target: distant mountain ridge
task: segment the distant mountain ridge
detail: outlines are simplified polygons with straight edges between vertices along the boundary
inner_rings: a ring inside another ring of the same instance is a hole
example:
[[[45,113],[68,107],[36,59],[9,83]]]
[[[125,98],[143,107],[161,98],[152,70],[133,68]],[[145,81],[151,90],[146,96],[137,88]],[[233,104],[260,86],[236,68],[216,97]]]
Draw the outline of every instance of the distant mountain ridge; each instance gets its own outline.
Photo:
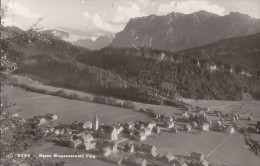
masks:
[[[48,30],[40,31],[43,33],[51,36],[57,39],[63,40],[66,41],[70,41],[70,34],[64,31],[62,31],[54,29],[52,29]]]
[[[104,35],[99,37],[94,41],[93,41],[90,39],[81,39],[74,42],[72,43],[78,46],[84,47],[89,49],[92,50],[97,50],[103,48],[107,46],[112,42],[113,38],[113,36],[111,35]]]
[[[234,37],[243,36],[254,34],[260,31],[260,19],[251,18],[250,16],[236,12],[232,12],[228,15],[222,16],[208,12],[204,11],[200,11],[193,13],[189,14],[175,13],[174,12],[164,16],[151,15],[149,16],[130,19],[125,28],[120,32],[116,34],[110,46],[115,47],[132,47],[133,45],[141,47],[149,47],[155,49],[169,50],[176,51],[187,49],[204,45],[223,39]]]

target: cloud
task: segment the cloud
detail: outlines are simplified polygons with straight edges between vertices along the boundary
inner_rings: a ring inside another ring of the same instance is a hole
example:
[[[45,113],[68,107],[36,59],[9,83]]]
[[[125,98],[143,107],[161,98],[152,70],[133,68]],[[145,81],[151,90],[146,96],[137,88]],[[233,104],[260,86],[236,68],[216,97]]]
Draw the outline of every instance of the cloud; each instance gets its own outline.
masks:
[[[158,13],[161,14],[167,14],[173,12],[178,12],[186,14],[189,14],[200,10],[204,10],[210,12],[220,15],[224,15],[225,11],[225,8],[215,4],[210,4],[209,2],[205,1],[191,0],[187,0],[189,1],[172,1],[168,4],[161,4],[158,9]]]
[[[6,17],[3,21],[3,25],[6,26],[14,26],[22,28],[20,29],[25,29],[22,25],[16,22],[14,22],[7,18]]]
[[[138,3],[151,7],[155,7],[155,6],[157,3],[157,1],[147,0],[137,0],[137,4]]]
[[[149,1],[150,0],[137,0],[138,3],[147,4]]]
[[[97,28],[106,32],[110,32],[115,33],[121,30],[122,28],[122,26],[116,25],[111,24],[105,21],[100,15],[100,13],[99,15],[98,13],[94,15],[91,20],[92,20],[93,25]]]
[[[32,11],[20,4],[16,2],[12,3],[11,2],[8,6],[8,12],[16,14],[15,15],[15,16],[24,18],[37,19],[41,17],[36,13]]]
[[[24,30],[27,30],[30,26],[34,24],[41,18],[40,15],[27,8],[19,3],[17,3],[16,1],[8,4],[7,5],[7,10],[5,14],[5,18],[3,19],[5,27],[6,26],[16,26]]]
[[[86,11],[83,12],[83,17],[88,20],[90,18],[90,14]]]
[[[106,13],[102,12],[104,11],[99,11],[95,14],[94,15],[88,23],[90,27],[92,24],[94,27],[100,31],[107,33],[116,33],[122,30],[127,22],[128,22],[130,18],[133,18],[143,16],[146,14],[142,12],[139,6],[135,3],[133,4],[129,4],[129,6],[128,7],[122,6],[117,6],[116,11],[113,13],[112,18],[110,18],[111,16]]]
[[[116,23],[120,23],[125,24],[123,23],[129,22],[127,21],[131,18],[143,16],[146,14],[142,12],[141,11],[140,7],[136,4],[133,4],[129,7],[118,6],[116,11],[114,19],[112,21]]]

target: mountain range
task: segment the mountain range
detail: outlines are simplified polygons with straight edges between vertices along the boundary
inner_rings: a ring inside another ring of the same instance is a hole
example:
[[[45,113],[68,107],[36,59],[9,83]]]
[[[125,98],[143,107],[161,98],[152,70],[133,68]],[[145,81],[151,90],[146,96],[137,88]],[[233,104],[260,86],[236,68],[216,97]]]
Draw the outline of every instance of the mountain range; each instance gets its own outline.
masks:
[[[92,50],[97,50],[103,48],[107,46],[112,42],[113,38],[113,36],[111,35],[104,35],[99,37],[94,41],[90,39],[81,39],[74,42],[72,43],[78,46],[84,47],[89,49]]]
[[[60,39],[66,41],[70,41],[70,34],[64,31],[62,31],[54,29],[52,29],[48,30],[40,31],[43,33],[51,36],[57,39]]]
[[[164,16],[150,15],[150,16],[134,18],[130,19],[123,30],[115,35],[115,37],[110,45],[112,47],[149,47],[155,49],[168,50],[177,51],[187,49],[204,45],[223,39],[234,37],[243,36],[253,34],[260,32],[260,19],[251,18],[250,16],[236,12],[232,12],[228,15],[222,16],[208,12],[204,11],[199,11],[189,14],[176,13],[174,12]]]
[[[71,40],[71,37],[69,33],[64,31],[53,29],[49,29],[51,30],[45,30],[40,32],[42,33],[51,36],[54,38],[69,42],[77,46],[79,46],[87,48],[90,50],[97,50],[103,48],[107,46],[112,42],[113,36],[114,35],[104,35],[99,37],[95,40],[93,42],[93,40],[89,38],[81,39],[75,41]]]
[[[120,47],[131,47],[129,48],[115,48],[114,43],[128,30],[135,32],[129,36],[132,36],[144,30],[141,20],[151,17],[158,21],[155,17],[163,18],[167,16],[153,16],[131,19],[123,31],[118,33],[109,47],[94,51],[90,51],[86,49],[61,40],[65,33],[52,33],[57,30],[52,30],[45,32],[27,31],[23,31],[15,27],[1,27],[1,32],[8,36],[15,35],[11,40],[0,40],[1,48],[1,53],[6,52],[11,60],[17,63],[18,67],[17,73],[36,76],[40,79],[46,80],[53,85],[74,89],[90,91],[97,93],[133,100],[157,103],[162,103],[156,96],[157,92],[162,96],[171,98],[179,94],[184,97],[189,98],[226,100],[240,100],[243,93],[251,93],[253,97],[260,98],[259,60],[260,44],[260,33],[256,33],[259,27],[259,20],[250,18],[249,16],[237,13],[232,13],[226,16],[220,16],[207,12],[201,11],[189,15],[172,13],[168,15],[174,15],[181,20],[188,17],[193,19],[186,20],[185,24],[192,24],[196,14],[198,22],[192,30],[199,29],[198,33],[191,31],[187,34],[185,33],[192,27],[183,28],[183,34],[180,27],[176,29],[182,34],[169,33],[169,38],[182,35],[187,37],[187,41],[180,44],[180,40],[174,40],[175,43],[179,43],[178,49],[166,49],[167,44],[167,37],[161,29],[164,29],[163,24],[158,24],[156,29],[151,30],[149,35],[155,36],[160,40],[165,41],[164,45],[157,45],[165,49],[154,47],[148,48],[138,45],[138,41],[144,39],[137,36],[132,39],[135,43],[131,45],[131,41],[127,37],[122,40]],[[201,44],[207,40],[217,40],[217,36],[220,40],[201,46],[196,46]],[[217,23],[224,22],[229,17],[228,23],[222,24],[217,27]],[[188,47],[189,43],[192,48],[184,50],[180,49]],[[203,26],[205,31],[204,35],[200,32]],[[236,24],[230,27],[235,21],[233,20],[237,20]],[[130,46],[122,46],[128,42]],[[101,41],[102,37],[94,42]],[[131,30],[130,23],[134,25]],[[175,24],[175,29],[180,25]],[[215,32],[210,35],[209,31]],[[150,29],[155,24],[151,24]]]

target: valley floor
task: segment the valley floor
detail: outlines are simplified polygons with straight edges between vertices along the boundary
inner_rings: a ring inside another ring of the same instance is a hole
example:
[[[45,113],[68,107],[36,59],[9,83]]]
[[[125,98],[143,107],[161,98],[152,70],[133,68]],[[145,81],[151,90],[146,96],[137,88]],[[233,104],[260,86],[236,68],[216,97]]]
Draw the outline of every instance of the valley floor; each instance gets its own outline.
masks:
[[[47,113],[57,114],[59,118],[58,123],[70,123],[75,120],[82,121],[92,121],[95,114],[98,114],[101,123],[108,123],[133,121],[137,121],[141,119],[146,120],[150,119],[145,114],[128,109],[117,107],[68,99],[31,92],[29,92],[17,87],[6,86],[2,87],[4,91],[17,106],[23,109],[19,112],[19,116],[23,118],[32,118],[33,116],[44,115]],[[163,132],[159,135],[154,137],[149,137],[145,142],[155,145],[157,147],[158,151],[163,153],[170,152],[174,154],[183,154],[193,151],[203,152],[209,162],[217,165],[224,164],[231,166],[243,166],[247,165],[254,166],[259,166],[260,159],[249,151],[244,142],[242,134],[236,132],[230,135],[226,133],[210,131],[210,132],[187,133],[185,132],[173,133]],[[239,125],[247,127],[257,123],[256,122],[260,120],[260,101],[211,101],[201,100],[197,101],[188,99],[184,99],[184,101],[195,106],[209,107],[211,111],[232,112],[240,113],[244,117],[250,115],[253,117],[253,121],[240,120]],[[169,106],[145,104],[141,103],[135,103],[137,108],[140,109],[152,108],[156,112],[162,114],[174,116],[180,116],[182,111],[178,108]],[[73,149],[59,146],[49,143],[44,143],[43,145],[35,148],[34,151],[42,154],[61,153],[71,154],[78,153]],[[110,166],[111,164],[98,160],[92,159],[84,159],[80,160],[70,159],[69,162],[73,165],[89,165]],[[215,120],[219,118],[209,116],[209,119]],[[259,134],[252,136],[259,138]],[[44,85],[39,85],[45,87],[52,88]],[[87,93],[78,92],[83,95]]]

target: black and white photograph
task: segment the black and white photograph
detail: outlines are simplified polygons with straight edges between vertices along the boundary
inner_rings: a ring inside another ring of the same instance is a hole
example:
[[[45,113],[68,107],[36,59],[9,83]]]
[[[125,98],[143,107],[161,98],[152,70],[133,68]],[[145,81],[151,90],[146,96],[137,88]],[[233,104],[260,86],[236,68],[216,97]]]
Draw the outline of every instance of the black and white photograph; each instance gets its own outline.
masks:
[[[0,166],[182,166],[260,166],[260,0],[0,0],[0,155]]]

